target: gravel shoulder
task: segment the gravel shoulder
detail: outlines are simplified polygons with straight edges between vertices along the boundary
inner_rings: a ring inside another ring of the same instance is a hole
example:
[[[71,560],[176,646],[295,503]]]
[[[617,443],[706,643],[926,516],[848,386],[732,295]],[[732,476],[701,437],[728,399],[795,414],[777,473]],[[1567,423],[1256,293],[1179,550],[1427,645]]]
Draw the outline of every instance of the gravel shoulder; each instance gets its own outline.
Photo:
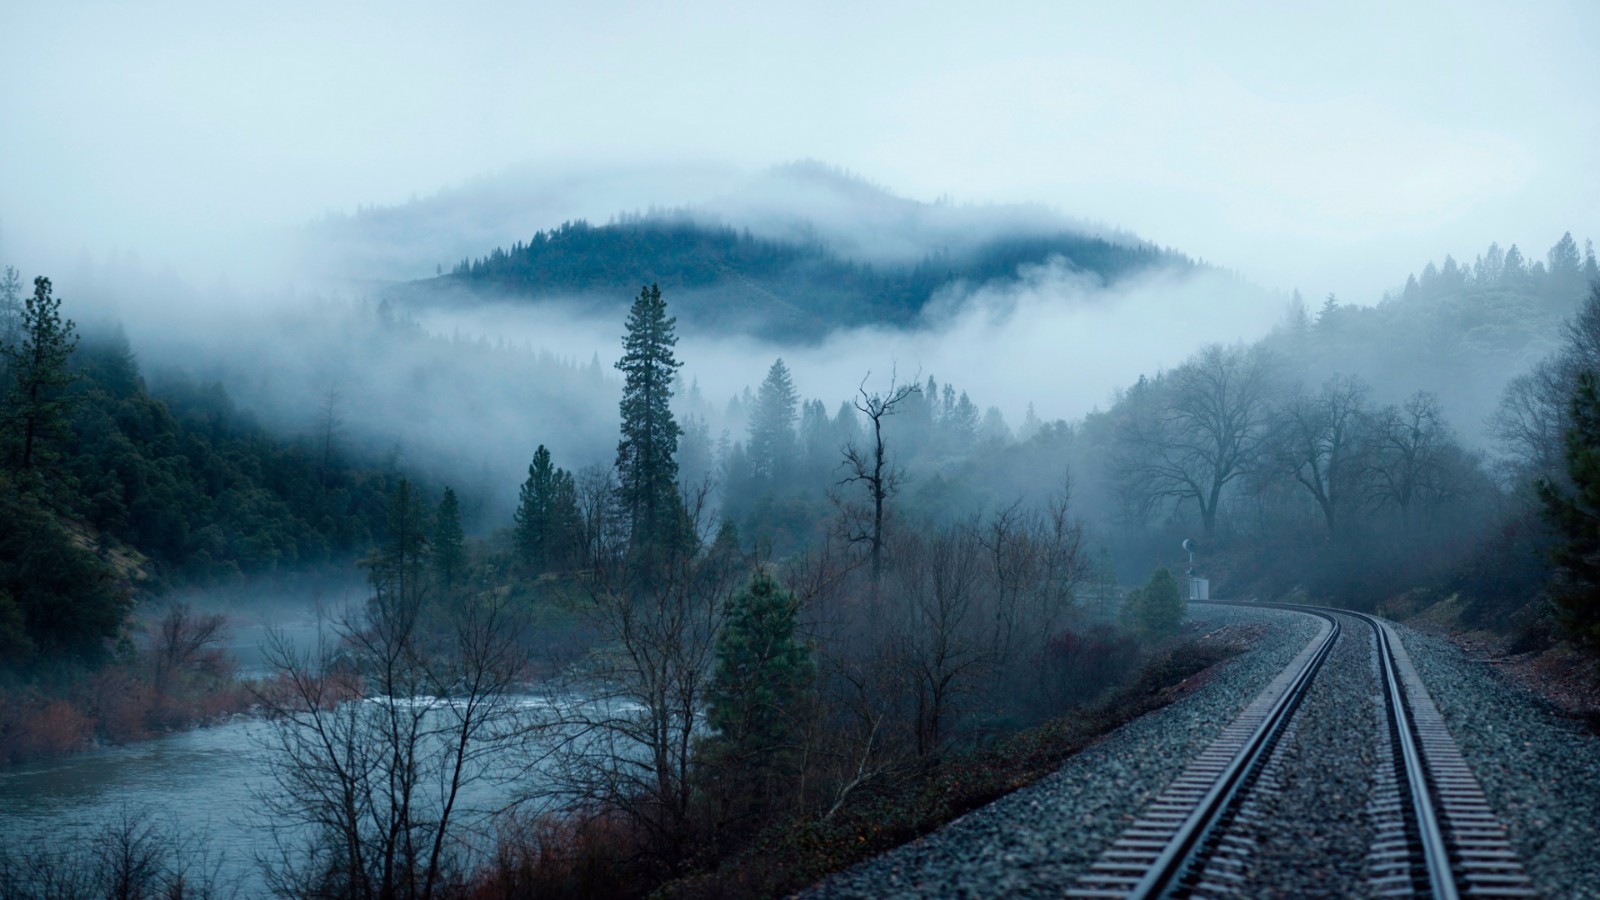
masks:
[[[1468,659],[1450,642],[1401,626],[1396,628],[1432,697],[1495,810],[1507,826],[1510,838],[1542,895],[1553,898],[1593,897],[1600,881],[1600,740],[1587,732],[1582,725],[1536,695],[1507,681],[1485,664]]]
[[[1109,845],[1145,803],[1160,792],[1318,632],[1318,620],[1293,612],[1192,606],[1189,620],[1208,628],[1263,621],[1273,626],[1253,649],[1221,666],[1207,684],[1178,702],[1123,726],[1073,758],[1048,777],[958,819],[934,833],[837,874],[801,894],[808,897],[1058,897]]]

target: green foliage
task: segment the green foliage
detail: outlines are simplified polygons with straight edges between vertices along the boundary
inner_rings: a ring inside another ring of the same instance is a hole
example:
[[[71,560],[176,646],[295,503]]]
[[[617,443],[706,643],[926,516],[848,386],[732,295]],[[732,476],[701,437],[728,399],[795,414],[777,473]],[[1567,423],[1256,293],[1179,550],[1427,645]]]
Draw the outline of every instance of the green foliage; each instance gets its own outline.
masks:
[[[81,534],[70,533],[59,518],[40,505],[35,496],[18,491],[10,478],[0,474],[0,649],[6,662],[21,665],[36,657],[71,657],[91,661],[102,658],[132,605],[128,591],[111,566],[86,547]]]
[[[799,728],[798,715],[811,686],[814,669],[810,647],[796,636],[799,606],[795,597],[765,572],[759,572],[729,602],[725,618],[716,640],[717,665],[713,673],[707,719],[715,734],[706,744],[707,752],[720,763],[751,774],[780,765],[782,757],[794,749]],[[725,527],[731,542],[737,538]]]
[[[429,539],[429,519],[421,497],[409,480],[402,477],[389,497],[387,508],[386,534],[375,555],[365,561],[375,598],[387,610],[398,610],[408,615],[416,613],[428,591],[427,566],[432,550]]]
[[[760,388],[750,422],[750,434],[746,452],[752,476],[757,480],[768,484],[783,480],[792,468],[795,449],[795,425],[798,415],[798,395],[788,369],[781,358],[774,362]]]
[[[620,407],[622,436],[617,449],[618,494],[620,503],[628,515],[632,545],[648,560],[681,545],[686,516],[678,489],[676,456],[681,429],[675,421],[670,405],[674,377],[681,364],[674,356],[676,320],[668,316],[658,286],[643,287],[628,316],[623,356],[615,366],[626,375]]]
[[[1194,641],[1171,648],[1092,706],[1002,738],[986,746],[951,755],[930,768],[914,770],[897,779],[886,779],[842,797],[828,814],[776,819],[728,858],[715,860],[715,868],[686,876],[658,888],[652,896],[687,900],[695,898],[788,896],[858,862],[925,835],[956,818],[1057,771],[1063,762],[1119,726],[1170,704],[1183,695],[1176,688],[1192,676],[1232,656],[1239,648]]]
[[[460,585],[464,578],[467,566],[467,556],[465,546],[465,537],[461,523],[457,496],[451,488],[446,487],[435,517],[432,543],[434,572],[442,590],[447,597]]]
[[[1147,637],[1164,637],[1176,633],[1186,613],[1186,602],[1181,594],[1177,580],[1165,565],[1156,567],[1143,587],[1130,591],[1126,598],[1123,612],[1126,623]]]
[[[1137,242],[1114,242],[1071,232],[999,238],[955,255],[940,252],[912,264],[876,267],[844,258],[819,242],[790,242],[755,238],[750,232],[700,224],[683,215],[670,212],[598,226],[578,220],[456,266],[447,281],[501,296],[612,296],[643,277],[681,293],[696,321],[721,327],[750,328],[772,338],[817,337],[834,328],[866,324],[909,324],[940,288],[954,281],[978,282],[1015,279],[1020,268],[1065,258],[1078,271],[1093,273],[1107,280],[1157,266],[1192,268],[1196,264],[1181,255]]]
[[[40,469],[55,461],[57,448],[67,432],[69,414],[75,399],[66,389],[79,377],[66,364],[79,343],[73,321],[60,316],[61,299],[52,297],[52,282],[46,277],[36,277],[34,295],[26,300],[20,323],[20,341],[0,346],[12,378],[4,408],[5,436],[4,457],[9,470],[35,480]]]
[[[1550,551],[1558,569],[1552,593],[1566,631],[1590,651],[1600,653],[1600,384],[1594,371],[1586,370],[1580,373],[1570,407],[1571,423],[1565,434],[1566,471],[1572,486],[1570,493],[1548,480],[1540,480],[1536,487],[1547,521],[1558,535],[1558,542]]]
[[[550,452],[542,443],[536,450],[528,470],[528,477],[521,487],[518,506],[515,515],[515,545],[517,556],[538,574],[568,565],[576,548],[580,521],[574,477],[567,470],[553,466]]]
[[[335,456],[325,460],[322,447],[274,438],[238,411],[220,386],[171,381],[159,399],[148,392],[124,338],[89,338],[73,357],[73,366],[83,377],[72,388],[78,402],[62,452],[61,470],[72,489],[71,511],[94,529],[147,555],[157,581],[201,581],[322,564],[357,555],[384,533],[384,499],[396,475],[362,468]]]

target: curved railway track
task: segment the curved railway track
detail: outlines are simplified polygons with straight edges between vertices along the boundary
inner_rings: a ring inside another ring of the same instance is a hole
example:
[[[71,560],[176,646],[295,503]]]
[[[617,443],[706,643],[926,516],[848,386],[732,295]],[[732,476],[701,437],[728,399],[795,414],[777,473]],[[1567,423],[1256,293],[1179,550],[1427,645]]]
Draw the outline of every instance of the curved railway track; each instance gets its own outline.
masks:
[[[1537,896],[1504,832],[1415,671],[1397,635],[1384,620],[1343,610],[1278,604],[1222,604],[1283,609],[1318,617],[1324,624],[1317,638],[1155,799],[1081,877],[1067,896],[1101,898],[1201,897],[1248,894],[1250,888],[1237,860],[1249,858],[1251,840],[1229,830],[1330,653],[1344,632],[1341,616],[1369,625],[1374,638],[1387,725],[1390,762],[1379,773],[1379,790],[1370,812],[1377,834],[1367,858],[1368,888],[1374,896],[1459,898],[1526,897]]]

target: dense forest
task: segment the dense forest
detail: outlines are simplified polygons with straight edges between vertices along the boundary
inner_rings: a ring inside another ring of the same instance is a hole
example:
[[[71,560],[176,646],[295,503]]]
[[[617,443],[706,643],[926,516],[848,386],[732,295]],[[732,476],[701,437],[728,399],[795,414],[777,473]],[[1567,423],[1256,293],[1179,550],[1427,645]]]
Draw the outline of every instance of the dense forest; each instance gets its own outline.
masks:
[[[235,407],[220,384],[170,380],[159,398],[148,390],[126,338],[116,330],[80,336],[48,278],[35,279],[33,294],[24,297],[17,271],[8,267],[0,284],[0,373],[7,387],[0,409],[5,428],[0,463],[0,689],[7,701],[0,719],[0,757],[68,747],[95,732],[111,738],[140,734],[157,719],[167,725],[184,722],[189,713],[159,708],[169,697],[117,697],[135,689],[151,662],[130,643],[130,615],[136,604],[178,587],[213,585],[264,574],[348,566],[384,536],[388,497],[400,476],[394,469],[365,462],[345,451],[333,409],[326,409],[320,432],[289,440],[273,435]],[[202,625],[182,616],[170,624],[182,632]],[[105,678],[130,682],[108,696]]]
[[[551,299],[575,301],[609,315],[621,312],[615,298],[639,280],[659,284],[676,296],[675,310],[688,324],[724,332],[748,332],[776,340],[814,339],[836,329],[865,325],[909,326],[941,288],[1015,280],[1026,267],[1056,263],[1105,284],[1154,268],[1193,270],[1197,264],[1180,254],[1137,241],[1118,242],[1065,230],[1049,234],[1000,236],[976,247],[940,250],[906,266],[843,258],[818,236],[805,243],[756,237],[749,230],[705,223],[684,211],[665,211],[619,219],[602,227],[576,220],[475,259],[463,260],[447,275],[395,289],[392,295],[405,303]]]

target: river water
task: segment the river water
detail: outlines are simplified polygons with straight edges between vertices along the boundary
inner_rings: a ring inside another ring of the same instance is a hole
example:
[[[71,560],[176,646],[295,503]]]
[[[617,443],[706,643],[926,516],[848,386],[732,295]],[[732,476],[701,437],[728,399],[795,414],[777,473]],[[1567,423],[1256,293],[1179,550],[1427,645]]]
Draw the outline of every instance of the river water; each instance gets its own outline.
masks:
[[[262,792],[277,789],[268,767],[270,750],[265,742],[274,727],[265,721],[241,716],[228,722],[127,745],[91,749],[52,762],[28,764],[0,770],[0,845],[22,853],[79,849],[107,827],[132,816],[146,820],[184,845],[191,861],[202,851],[224,883],[239,885],[242,896],[253,897],[267,893],[260,859],[276,858],[274,835],[261,808]],[[505,805],[512,795],[505,779],[491,779],[469,783],[462,791],[455,817],[458,839],[475,833],[477,850],[488,850],[493,839],[485,837],[490,812]],[[530,724],[551,704],[550,698],[528,696],[515,704]],[[538,766],[520,769],[519,790],[541,783]],[[510,767],[514,750],[500,762]]]
[[[249,896],[265,889],[253,861],[257,853],[271,850],[270,836],[255,810],[257,793],[268,785],[262,749],[252,735],[265,727],[264,723],[240,718],[224,724],[168,735],[130,745],[93,749],[47,763],[36,763],[0,770],[0,840],[15,851],[60,850],[77,846],[126,815],[147,816],[159,827],[192,842],[218,860],[225,879],[239,881]]]
[[[187,845],[190,857],[204,851],[207,866],[215,865],[221,881],[238,885],[242,897],[265,895],[266,885],[258,859],[274,855],[273,834],[260,807],[261,792],[273,789],[265,743],[272,726],[261,720],[241,715],[223,723],[124,745],[94,748],[51,761],[0,768],[0,846],[22,854],[78,849],[106,828],[131,816],[144,819]],[[268,667],[258,644],[269,629],[302,649],[316,646],[318,631],[314,616],[304,607],[232,615],[226,649],[237,658],[241,676],[264,675]],[[505,788],[479,784],[462,795],[463,816],[505,804]],[[531,714],[548,705],[547,699],[530,697],[516,704]],[[216,609],[224,603],[195,603],[198,610]]]

